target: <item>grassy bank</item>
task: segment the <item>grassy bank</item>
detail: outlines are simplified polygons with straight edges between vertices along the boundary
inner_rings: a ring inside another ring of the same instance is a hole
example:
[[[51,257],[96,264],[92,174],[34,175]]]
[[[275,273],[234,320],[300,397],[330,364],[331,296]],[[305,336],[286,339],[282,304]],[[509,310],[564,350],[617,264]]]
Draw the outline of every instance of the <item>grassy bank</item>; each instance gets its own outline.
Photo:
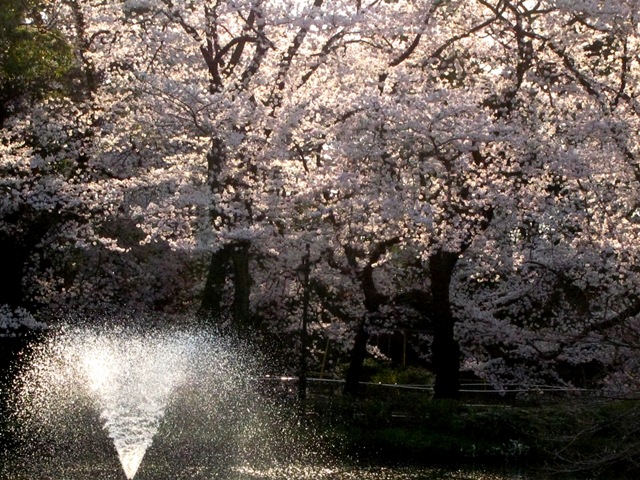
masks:
[[[607,479],[640,478],[640,466],[637,462],[640,445],[640,402],[568,398],[550,401],[521,400],[514,404],[501,403],[483,404],[433,400],[422,393],[396,391],[383,395],[369,395],[355,400],[341,395],[311,397],[307,410],[343,454],[364,460],[395,464],[413,464],[515,469],[540,472],[540,476]]]

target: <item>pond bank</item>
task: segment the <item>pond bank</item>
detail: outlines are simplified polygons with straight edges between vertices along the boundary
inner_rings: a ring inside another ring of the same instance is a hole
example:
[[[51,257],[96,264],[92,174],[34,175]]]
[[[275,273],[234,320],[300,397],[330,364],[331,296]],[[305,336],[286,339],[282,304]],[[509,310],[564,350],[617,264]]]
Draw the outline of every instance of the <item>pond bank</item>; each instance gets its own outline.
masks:
[[[344,396],[311,396],[307,405],[307,414],[341,454],[367,462],[374,461],[390,465],[420,465],[475,469],[531,472],[532,478],[555,477],[565,478],[632,479],[640,478],[640,466],[635,462],[640,449],[640,441],[636,444],[640,427],[640,401],[573,398],[541,402],[524,400],[517,404],[473,404],[451,401],[439,401],[404,391],[382,396],[373,395],[355,400]]]

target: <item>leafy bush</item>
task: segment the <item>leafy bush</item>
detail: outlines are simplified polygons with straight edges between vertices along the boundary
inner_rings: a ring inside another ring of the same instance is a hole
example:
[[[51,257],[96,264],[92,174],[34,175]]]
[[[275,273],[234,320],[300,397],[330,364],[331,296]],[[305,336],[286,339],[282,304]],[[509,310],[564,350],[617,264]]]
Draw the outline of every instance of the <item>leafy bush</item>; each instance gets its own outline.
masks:
[[[397,365],[380,365],[371,377],[371,382],[377,383],[390,384],[419,385],[430,385],[434,383],[434,377],[432,373],[422,367],[412,366],[405,367]]]

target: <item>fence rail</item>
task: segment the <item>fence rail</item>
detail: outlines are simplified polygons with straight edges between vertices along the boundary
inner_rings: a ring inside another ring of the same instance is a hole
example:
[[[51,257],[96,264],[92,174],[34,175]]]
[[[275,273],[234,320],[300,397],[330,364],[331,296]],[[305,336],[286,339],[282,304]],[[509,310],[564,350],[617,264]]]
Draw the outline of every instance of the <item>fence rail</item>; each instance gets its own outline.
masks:
[[[603,390],[551,385],[532,385],[514,384],[501,388],[496,388],[487,383],[461,383],[459,391],[462,397],[483,397],[490,398],[495,397],[502,399],[516,396],[525,397],[552,397],[565,396],[589,398],[618,399],[640,400],[640,391],[636,394],[615,395],[601,391]],[[376,389],[418,392],[433,396],[434,390],[434,384],[396,384],[372,382],[359,382],[366,389]],[[339,391],[344,383],[344,379],[336,379],[311,377],[306,379],[308,391],[313,394],[323,390]],[[294,376],[267,376],[259,378],[261,381],[279,383],[286,388],[293,388],[299,379]]]

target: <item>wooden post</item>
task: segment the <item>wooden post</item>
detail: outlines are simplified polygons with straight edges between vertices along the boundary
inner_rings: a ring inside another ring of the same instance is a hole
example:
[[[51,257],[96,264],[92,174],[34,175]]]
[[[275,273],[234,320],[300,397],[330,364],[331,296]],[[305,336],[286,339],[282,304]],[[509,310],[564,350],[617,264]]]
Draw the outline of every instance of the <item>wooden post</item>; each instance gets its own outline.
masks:
[[[298,380],[298,400],[301,402],[306,399],[308,367],[308,322],[310,295],[309,283],[310,271],[310,244],[306,244],[306,252],[302,259],[301,267],[299,271],[301,275],[301,281],[303,289],[303,306],[300,335],[301,345]]]

